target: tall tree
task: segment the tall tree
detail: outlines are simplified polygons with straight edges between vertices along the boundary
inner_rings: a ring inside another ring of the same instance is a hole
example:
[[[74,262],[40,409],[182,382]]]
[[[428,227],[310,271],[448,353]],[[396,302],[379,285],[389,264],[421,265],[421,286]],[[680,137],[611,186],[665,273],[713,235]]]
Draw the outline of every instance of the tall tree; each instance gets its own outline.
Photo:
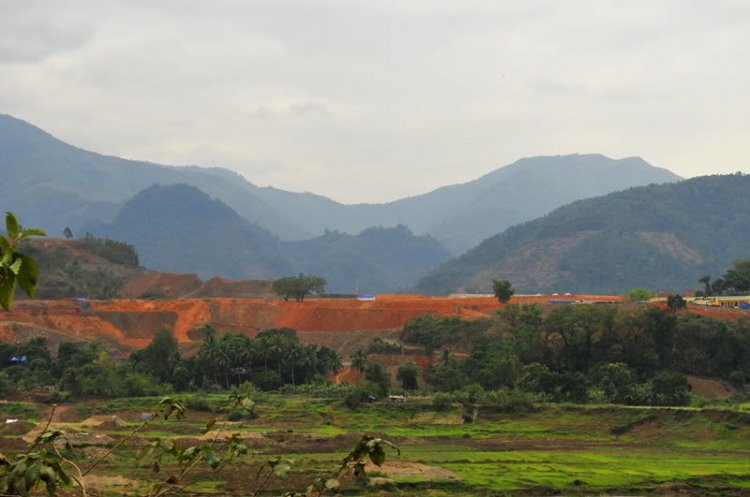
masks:
[[[367,363],[367,355],[361,348],[358,349],[351,355],[352,365],[353,368],[358,371],[360,380],[363,372],[365,371]]]
[[[511,285],[510,281],[504,280],[493,280],[493,287],[494,293],[499,302],[504,304],[507,303],[515,292]]]

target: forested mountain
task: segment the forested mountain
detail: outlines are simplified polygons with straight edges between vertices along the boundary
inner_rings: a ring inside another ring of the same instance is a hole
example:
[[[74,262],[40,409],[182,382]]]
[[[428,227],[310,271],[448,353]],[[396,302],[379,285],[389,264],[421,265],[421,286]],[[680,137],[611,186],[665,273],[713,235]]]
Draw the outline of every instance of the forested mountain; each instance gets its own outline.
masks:
[[[326,229],[357,233],[369,227],[406,225],[416,234],[431,233],[456,255],[475,245],[483,239],[519,222],[530,220],[572,201],[639,185],[675,181],[680,178],[665,169],[656,168],[637,158],[615,160],[599,155],[574,155],[523,159],[467,183],[443,187],[429,193],[382,204],[345,205],[312,193],[294,193],[270,187],[258,187],[233,172],[221,168],[170,167],[91,153],[61,142],[38,128],[7,115],[0,115],[0,172],[5,180],[0,187],[0,211],[12,209],[22,214],[26,223],[59,235],[66,225],[77,230],[94,220],[110,222],[121,206],[138,192],[154,184],[190,184],[221,200],[243,217],[269,230],[284,240],[300,240],[319,236]]]
[[[449,258],[450,254],[435,238],[425,235],[416,237],[404,224],[391,228],[374,227],[366,229],[356,236],[338,232],[326,231],[323,236],[310,240],[284,243],[288,253],[304,268],[304,272],[324,276],[329,282],[328,290],[340,293],[353,293],[358,279],[360,293],[382,293],[384,288],[389,292],[404,290],[418,281],[423,276]]]
[[[414,285],[420,277],[446,260],[450,254],[434,238],[427,236],[414,236],[406,226],[368,229],[357,235],[328,232],[317,238],[294,242],[283,242],[268,231],[244,219],[224,203],[191,186],[179,185],[154,185],[141,192],[125,204],[111,223],[90,223],[86,229],[98,237],[106,237],[131,243],[137,248],[141,263],[148,268],[166,272],[195,273],[204,278],[216,276],[231,279],[270,279],[304,272],[324,276],[329,282],[327,291],[333,293],[353,292],[358,277],[362,291],[384,293],[397,291]]]
[[[295,270],[291,261],[286,257],[280,240],[266,230],[246,220],[225,204],[192,186],[179,184],[166,186],[154,185],[137,194],[122,207],[111,224],[92,224],[86,229],[98,237],[105,237],[128,242],[137,248],[141,263],[148,268],[171,273],[195,273],[203,279],[218,276],[233,279],[266,279]]]
[[[508,279],[522,292],[620,293],[633,287],[646,287],[656,291],[681,291],[699,287],[696,279],[705,274],[719,275],[732,265],[732,260],[750,256],[750,176],[737,174],[699,177],[677,183],[633,188],[601,197],[578,201],[560,208],[541,218],[511,228],[486,240],[462,256],[451,260],[421,280],[415,290],[423,293],[442,294],[458,291],[490,291],[493,279]]]
[[[383,204],[362,204],[345,206],[317,196],[294,194],[274,189],[259,189],[258,194],[288,216],[304,211],[307,225],[313,230],[338,229],[348,232],[356,232],[373,225],[394,226],[400,224],[408,226],[416,233],[430,233],[439,240],[454,254],[460,254],[486,238],[520,222],[534,219],[575,200],[601,195],[634,186],[678,181],[679,177],[667,170],[654,167],[637,157],[614,160],[598,154],[584,155],[575,154],[563,156],[539,157],[522,159],[508,166],[500,168],[471,182],[443,187],[428,193]]]
[[[182,183],[197,186],[209,194],[222,200],[246,217],[263,226],[272,227],[276,235],[287,237],[313,236],[317,234],[304,229],[296,219],[288,218],[252,192],[256,187],[230,171],[191,167],[168,167],[146,162],[132,161],[90,152],[68,145],[36,127],[7,115],[0,115],[0,171],[3,181],[0,185],[0,211],[12,210],[20,214],[26,224],[44,229],[52,236],[59,236],[67,225],[77,232],[91,221],[110,222],[125,202],[139,192],[154,184],[171,184]]]

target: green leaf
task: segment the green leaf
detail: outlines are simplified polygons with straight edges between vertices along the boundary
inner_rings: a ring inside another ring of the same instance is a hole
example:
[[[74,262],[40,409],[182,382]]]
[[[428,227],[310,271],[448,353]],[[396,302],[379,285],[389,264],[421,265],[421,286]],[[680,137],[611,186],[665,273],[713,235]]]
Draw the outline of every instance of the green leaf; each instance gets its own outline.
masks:
[[[288,473],[291,469],[290,465],[286,463],[282,463],[276,465],[273,469],[273,473],[278,477],[283,480],[287,478]]]
[[[24,239],[30,236],[46,236],[46,234],[43,230],[37,229],[24,229],[21,233],[19,239]]]
[[[10,249],[10,245],[6,237],[1,235],[0,236],[0,253],[11,250]]]
[[[25,255],[21,255],[19,260],[23,261],[18,274],[18,281],[21,288],[30,298],[34,298],[39,274],[38,268],[34,260],[30,257]]]
[[[213,450],[210,446],[204,446],[201,450],[203,457],[206,462],[212,469],[216,469],[220,463],[220,459],[216,455]]]
[[[18,275],[18,274],[23,262],[22,258],[20,256],[15,259],[15,260],[9,267],[8,265],[8,269],[14,273],[12,274]]]
[[[12,273],[8,271],[4,271],[4,275],[0,277],[1,278],[5,278],[0,281],[0,306],[9,311],[14,297],[16,276]]]
[[[250,399],[247,398],[243,399],[241,403],[241,407],[250,412],[254,409],[255,403]]]
[[[248,447],[242,444],[238,444],[236,448],[237,452],[242,455],[244,455],[248,453]]]
[[[19,234],[19,225],[16,216],[11,212],[7,212],[6,217],[6,231],[8,235],[13,239],[18,238]]]
[[[386,455],[384,450],[378,443],[369,453],[369,458],[375,465],[380,466],[385,462]]]
[[[33,464],[29,467],[25,473],[24,477],[27,488],[32,488],[35,484],[37,479],[39,479],[40,473],[42,467],[41,463],[38,462]]]
[[[327,479],[325,483],[325,488],[328,490],[332,490],[338,488],[340,484],[338,480],[334,479]]]

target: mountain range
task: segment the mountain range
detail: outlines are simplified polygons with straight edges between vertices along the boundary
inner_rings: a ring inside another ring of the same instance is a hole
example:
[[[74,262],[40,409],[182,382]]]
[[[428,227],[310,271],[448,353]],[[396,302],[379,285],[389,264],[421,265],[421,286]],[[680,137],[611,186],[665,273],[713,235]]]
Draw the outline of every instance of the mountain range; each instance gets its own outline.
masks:
[[[632,188],[600,197],[573,202],[535,220],[515,226],[486,240],[460,257],[452,259],[421,280],[414,291],[435,294],[458,292],[490,292],[493,279],[510,280],[518,291],[528,293],[555,292],[617,294],[634,287],[645,287],[658,291],[681,291],[698,287],[697,279],[706,274],[719,275],[726,271],[735,259],[748,257],[750,244],[750,175],[738,174],[694,178],[676,183]]]
[[[67,144],[31,124],[7,115],[0,115],[0,173],[4,180],[0,188],[0,209],[13,209],[23,214],[24,222],[58,235],[68,225],[76,233],[93,221],[112,222],[124,203],[153,184],[185,184],[195,186],[212,197],[220,199],[244,218],[268,230],[283,240],[303,240],[320,236],[326,229],[355,235],[368,227],[406,225],[416,234],[430,233],[454,254],[460,254],[488,237],[520,222],[531,220],[572,201],[604,194],[633,186],[678,181],[678,176],[664,169],[654,167],[637,157],[614,160],[598,154],[526,158],[466,183],[443,187],[428,193],[381,204],[346,205],[313,193],[299,193],[255,185],[230,170],[191,166],[173,167],[97,154]]]
[[[437,240],[428,235],[416,236],[404,225],[391,228],[369,228],[356,235],[329,231],[313,239],[290,242],[281,240],[267,230],[243,218],[221,200],[215,199],[193,186],[178,184],[174,185],[153,185],[126,202],[111,223],[91,222],[85,230],[98,237],[125,240],[137,247],[140,263],[151,269],[173,273],[196,273],[202,278],[219,277],[236,280],[252,280],[272,279],[304,272],[325,277],[328,282],[327,291],[331,293],[352,293],[358,280],[363,291],[375,293],[393,293],[415,285],[419,278],[449,258],[450,254]]]

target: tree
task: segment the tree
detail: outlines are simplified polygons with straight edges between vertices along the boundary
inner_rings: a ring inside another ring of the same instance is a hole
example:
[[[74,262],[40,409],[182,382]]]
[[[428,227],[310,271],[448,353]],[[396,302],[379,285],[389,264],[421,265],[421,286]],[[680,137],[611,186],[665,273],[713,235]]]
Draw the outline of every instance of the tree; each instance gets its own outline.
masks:
[[[292,380],[292,385],[296,387],[295,376],[295,363],[299,362],[303,357],[303,349],[295,344],[292,344],[286,354],[286,358],[290,363],[291,374]]]
[[[351,355],[352,365],[353,368],[358,371],[360,378],[366,367],[367,363],[367,355],[361,348],[356,350],[354,354]]]
[[[704,291],[702,292],[702,296],[708,297],[713,295],[713,291],[711,285],[711,274],[705,275],[699,278],[698,282],[704,285]],[[696,292],[697,296],[699,292]]]
[[[630,302],[645,301],[650,299],[653,297],[653,293],[649,290],[645,288],[636,288],[632,289],[625,294],[625,296]]]
[[[272,291],[287,301],[290,297],[294,297],[297,302],[302,302],[306,296],[312,294],[323,293],[327,283],[325,279],[319,276],[307,275],[301,273],[297,276],[293,277],[285,277],[275,280],[272,285]]]
[[[667,299],[667,306],[672,312],[676,313],[677,309],[684,308],[688,305],[681,295],[670,295]]]
[[[74,236],[72,231],[69,227],[65,226],[67,227],[63,230],[63,234],[66,239],[70,239]]]
[[[418,379],[418,366],[414,362],[410,361],[400,366],[397,371],[396,379],[402,382],[403,390],[416,390],[418,386],[417,377]]]
[[[733,269],[728,270],[723,277],[725,289],[730,293],[739,294],[750,292],[750,258],[746,259],[738,259],[734,261]]]
[[[336,375],[343,370],[343,363],[341,358],[339,354],[334,350],[324,347],[325,355],[323,355],[322,363],[324,370],[335,376]]]
[[[38,269],[36,263],[31,257],[18,253],[18,243],[31,236],[46,236],[44,231],[36,229],[21,229],[16,217],[11,211],[6,214],[6,228],[7,236],[0,235],[0,304],[4,309],[9,310],[13,300],[16,288],[16,281],[23,292],[32,299],[36,291],[38,276]]]
[[[499,302],[504,304],[507,303],[515,292],[508,280],[493,280],[493,287],[494,293]]]

